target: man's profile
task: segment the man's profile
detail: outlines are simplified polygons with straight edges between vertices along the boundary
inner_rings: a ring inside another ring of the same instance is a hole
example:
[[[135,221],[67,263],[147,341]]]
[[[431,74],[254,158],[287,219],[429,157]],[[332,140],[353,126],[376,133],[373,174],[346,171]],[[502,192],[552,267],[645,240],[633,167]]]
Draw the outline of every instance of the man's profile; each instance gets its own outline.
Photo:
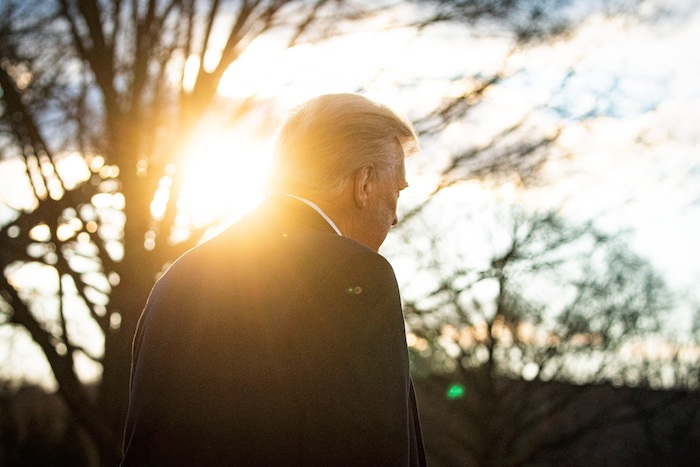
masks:
[[[272,193],[259,207],[216,237],[191,250],[174,263],[153,288],[138,326],[134,342],[130,396],[122,465],[171,465],[410,466],[426,465],[410,372],[400,297],[393,269],[377,251],[395,222],[399,191],[406,187],[404,157],[417,150],[417,137],[410,123],[386,107],[353,93],[319,96],[298,107],[286,120],[277,134]]]

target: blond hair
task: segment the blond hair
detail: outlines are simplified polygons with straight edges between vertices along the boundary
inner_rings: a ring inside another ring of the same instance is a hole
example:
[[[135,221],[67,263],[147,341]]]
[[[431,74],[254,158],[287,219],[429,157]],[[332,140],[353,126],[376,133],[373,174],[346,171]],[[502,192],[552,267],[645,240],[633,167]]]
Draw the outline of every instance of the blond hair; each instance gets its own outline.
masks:
[[[379,170],[391,170],[395,167],[394,155],[387,150],[392,142],[397,141],[403,147],[405,157],[418,151],[417,135],[411,123],[385,106],[357,94],[346,93],[321,95],[304,103],[291,112],[278,131],[274,152],[275,162],[271,183],[271,191],[278,193],[307,194],[336,194],[341,191],[352,175],[360,168],[372,164]]]

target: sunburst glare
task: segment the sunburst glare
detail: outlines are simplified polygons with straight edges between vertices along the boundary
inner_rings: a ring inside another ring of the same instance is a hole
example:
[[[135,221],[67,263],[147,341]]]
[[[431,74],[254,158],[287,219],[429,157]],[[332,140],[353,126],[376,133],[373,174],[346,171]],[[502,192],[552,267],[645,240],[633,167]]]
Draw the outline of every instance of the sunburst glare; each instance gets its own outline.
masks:
[[[271,160],[270,142],[260,140],[242,127],[219,131],[211,130],[201,131],[190,142],[185,149],[182,167],[183,173],[183,182],[177,203],[180,229],[184,221],[188,229],[200,227],[213,223],[226,223],[238,218],[256,206],[264,196],[264,187]]]

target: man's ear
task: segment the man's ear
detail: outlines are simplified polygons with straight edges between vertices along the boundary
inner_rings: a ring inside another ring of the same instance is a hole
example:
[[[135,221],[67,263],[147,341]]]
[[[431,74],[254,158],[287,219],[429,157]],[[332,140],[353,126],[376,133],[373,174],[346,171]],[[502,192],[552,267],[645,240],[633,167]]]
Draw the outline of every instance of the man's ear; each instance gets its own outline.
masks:
[[[356,206],[363,209],[369,201],[370,194],[374,184],[376,175],[376,170],[373,164],[363,166],[363,167],[356,171],[353,181],[353,185],[354,189],[353,193]]]

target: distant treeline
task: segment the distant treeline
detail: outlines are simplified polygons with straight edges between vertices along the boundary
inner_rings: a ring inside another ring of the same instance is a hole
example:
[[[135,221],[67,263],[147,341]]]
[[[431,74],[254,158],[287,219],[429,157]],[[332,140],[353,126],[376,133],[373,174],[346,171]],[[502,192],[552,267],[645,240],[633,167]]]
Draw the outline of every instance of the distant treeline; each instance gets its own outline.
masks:
[[[700,393],[692,392],[616,387],[611,385],[579,386],[565,383],[500,379],[493,382],[496,395],[506,386],[513,399],[483,401],[474,389],[480,383],[474,374],[419,376],[415,380],[430,467],[445,467],[472,465],[486,465],[496,458],[505,465],[557,466],[562,465],[683,466],[700,465]],[[75,421],[60,396],[32,385],[10,390],[8,385],[0,385],[0,466],[27,467],[95,467],[99,465],[97,451]],[[533,402],[516,417],[514,409],[526,397]],[[493,439],[504,439],[510,437],[510,443],[493,443]]]

